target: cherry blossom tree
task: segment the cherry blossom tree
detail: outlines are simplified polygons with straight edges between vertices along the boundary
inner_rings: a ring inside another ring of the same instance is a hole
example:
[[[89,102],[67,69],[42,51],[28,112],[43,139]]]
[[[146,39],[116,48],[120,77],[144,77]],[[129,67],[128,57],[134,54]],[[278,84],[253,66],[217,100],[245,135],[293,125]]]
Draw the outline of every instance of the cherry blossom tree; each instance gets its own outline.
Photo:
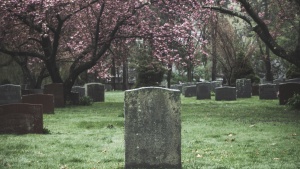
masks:
[[[43,66],[45,67],[53,83],[63,83],[67,95],[68,94],[76,79],[81,73],[93,68],[94,66],[106,69],[103,62],[114,46],[112,45],[115,40],[124,38],[129,39],[139,38],[152,39],[153,43],[153,54],[157,57],[163,59],[167,58],[163,54],[168,55],[173,50],[163,43],[165,37],[176,36],[178,41],[185,42],[192,29],[191,26],[202,11],[198,2],[192,0],[186,1],[150,0],[152,1],[130,0],[125,1],[117,0],[110,1],[104,0],[28,0],[9,0],[0,2],[0,52],[7,54],[13,57],[26,57],[35,58],[30,60],[32,65],[36,64],[36,60],[42,61]],[[157,11],[172,13],[176,16],[176,21],[168,20],[162,24],[162,17]],[[65,77],[62,76],[60,65],[66,62],[70,63],[68,72],[64,72]]]

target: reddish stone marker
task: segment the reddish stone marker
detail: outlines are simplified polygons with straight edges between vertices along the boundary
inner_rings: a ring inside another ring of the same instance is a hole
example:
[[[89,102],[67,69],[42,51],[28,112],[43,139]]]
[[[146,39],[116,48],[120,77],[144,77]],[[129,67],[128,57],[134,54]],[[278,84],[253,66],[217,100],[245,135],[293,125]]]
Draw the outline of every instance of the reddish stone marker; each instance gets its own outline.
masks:
[[[33,104],[18,103],[14,104],[8,104],[0,106],[0,134],[20,134],[37,133],[35,134],[43,133],[43,113],[42,115],[43,110],[42,105],[38,104]]]
[[[43,106],[43,113],[49,114],[53,114],[54,112],[54,98],[52,94],[32,94],[28,95],[23,95],[22,97],[22,101],[23,103],[36,104],[42,104]]]
[[[44,86],[44,94],[53,94],[54,96],[54,101],[55,107],[63,107],[65,106],[65,102],[64,93],[63,84],[61,83],[52,83],[54,84],[49,84]]]

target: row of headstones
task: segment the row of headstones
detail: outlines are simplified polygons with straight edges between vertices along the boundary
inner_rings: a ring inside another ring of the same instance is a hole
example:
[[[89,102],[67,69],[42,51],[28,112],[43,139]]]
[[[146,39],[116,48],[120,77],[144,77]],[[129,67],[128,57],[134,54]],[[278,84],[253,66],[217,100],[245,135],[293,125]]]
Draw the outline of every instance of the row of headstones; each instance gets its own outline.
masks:
[[[56,83],[54,84],[45,85],[44,89],[22,90],[20,85],[16,85],[8,84],[0,86],[0,133],[16,133],[20,134],[31,133],[42,133],[43,127],[43,113],[54,114],[54,107],[64,107],[65,105],[63,86],[64,85]],[[85,85],[84,92],[79,93],[75,91],[79,88],[74,86],[74,90],[73,97],[75,93],[77,100],[79,100],[79,96],[81,97],[85,96],[85,93],[95,101],[104,101],[104,85],[97,83],[91,83]],[[78,90],[81,91],[81,88]]]
[[[192,85],[189,83],[177,85],[173,85],[172,88],[176,89],[181,90],[183,95],[186,97],[195,97],[196,95],[197,100],[207,99],[211,99],[211,91],[215,92],[215,100],[219,101],[222,100],[235,100],[238,98],[249,98],[256,93],[259,95],[259,99],[271,100],[279,98],[280,104],[285,104],[290,97],[295,93],[299,92],[300,88],[299,85],[300,79],[292,79],[279,84],[261,84],[258,86],[252,86],[250,79],[237,79],[236,83],[236,87],[221,86],[221,82],[217,81],[211,82],[199,82]],[[258,90],[258,92],[254,92],[254,88]],[[278,93],[282,93],[279,96]]]
[[[143,88],[125,91],[124,113],[125,117],[125,133],[124,137],[125,141],[125,169],[142,168],[171,168],[182,169],[181,158],[181,127],[180,96],[181,94],[179,90],[166,89],[162,88],[149,87],[147,88]],[[33,112],[40,110],[41,106],[27,107],[29,109]],[[14,107],[10,107],[10,109],[15,109]],[[9,111],[13,112],[16,110],[11,110]],[[39,113],[40,117],[41,113]]]

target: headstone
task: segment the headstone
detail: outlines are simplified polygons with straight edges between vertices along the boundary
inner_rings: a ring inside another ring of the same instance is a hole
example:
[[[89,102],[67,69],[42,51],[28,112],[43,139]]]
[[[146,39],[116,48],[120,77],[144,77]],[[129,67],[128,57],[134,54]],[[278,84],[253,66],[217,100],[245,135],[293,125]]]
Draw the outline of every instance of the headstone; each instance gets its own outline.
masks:
[[[288,101],[289,98],[292,98],[295,93],[296,93],[300,94],[300,83],[283,83],[279,84],[279,104],[281,105],[285,105]]]
[[[252,96],[259,96],[259,85],[252,85]]]
[[[236,88],[234,87],[225,86],[223,87],[218,87],[216,88],[215,99],[217,101],[222,101],[222,100],[226,101],[230,101],[235,100],[237,99]]]
[[[250,98],[251,96],[252,89],[251,80],[249,79],[236,79],[236,86],[237,94],[237,98]]]
[[[207,99],[211,99],[211,83],[207,82],[201,82],[197,84],[196,89],[197,100]]]
[[[300,83],[300,78],[292,78],[294,79],[290,79],[286,80],[287,83],[292,82],[296,83]]]
[[[79,98],[86,96],[85,95],[85,88],[80,86],[73,86],[71,91],[73,92],[77,92],[79,94]]]
[[[54,83],[52,84],[44,85],[44,93],[47,94],[53,94],[54,98],[54,103],[55,107],[63,107],[65,106],[65,102],[64,93],[63,84],[61,83]]]
[[[181,161],[181,137],[180,98],[181,94],[179,90],[166,89],[155,87],[147,87],[125,91],[124,113],[125,115],[125,169],[150,168],[164,168],[180,169],[182,168]]]
[[[15,103],[20,103],[21,101],[21,86],[19,85],[5,84],[0,86],[0,105]]]
[[[22,102],[24,103],[35,104],[39,104],[43,105],[43,113],[49,114],[53,114],[54,112],[54,98],[52,94],[33,94],[29,95],[23,95],[22,98]]]
[[[17,103],[15,104],[11,104],[1,105],[0,108],[0,134],[18,134],[37,133],[43,133],[43,122],[42,105],[32,104]]]
[[[37,94],[43,94],[44,93],[43,89],[22,89],[21,91],[22,95]]]
[[[99,83],[88,83],[86,84],[85,85],[85,91],[86,95],[90,97],[95,102],[104,102],[105,98],[105,86],[103,84]]]
[[[277,89],[276,84],[261,84],[263,85],[259,85],[259,99],[270,100],[274,99],[278,99],[277,96]]]
[[[221,87],[222,85],[222,81],[212,81],[211,84],[211,91],[215,92],[215,88],[217,87]]]
[[[193,86],[184,86],[183,88],[184,92],[184,96],[187,97],[193,97],[197,95],[197,90],[196,85],[191,85]]]

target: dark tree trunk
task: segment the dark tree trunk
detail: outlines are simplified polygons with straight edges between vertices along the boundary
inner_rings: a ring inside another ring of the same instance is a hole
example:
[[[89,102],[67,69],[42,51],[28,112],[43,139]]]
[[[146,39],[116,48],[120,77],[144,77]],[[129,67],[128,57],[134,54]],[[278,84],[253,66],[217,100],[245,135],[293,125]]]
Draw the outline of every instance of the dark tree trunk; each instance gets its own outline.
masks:
[[[171,88],[171,83],[172,69],[172,65],[170,64],[168,64],[167,78],[167,88]]]
[[[116,90],[116,71],[115,60],[116,59],[112,58],[112,63],[111,74],[112,76],[111,81],[112,89],[115,90]]]

